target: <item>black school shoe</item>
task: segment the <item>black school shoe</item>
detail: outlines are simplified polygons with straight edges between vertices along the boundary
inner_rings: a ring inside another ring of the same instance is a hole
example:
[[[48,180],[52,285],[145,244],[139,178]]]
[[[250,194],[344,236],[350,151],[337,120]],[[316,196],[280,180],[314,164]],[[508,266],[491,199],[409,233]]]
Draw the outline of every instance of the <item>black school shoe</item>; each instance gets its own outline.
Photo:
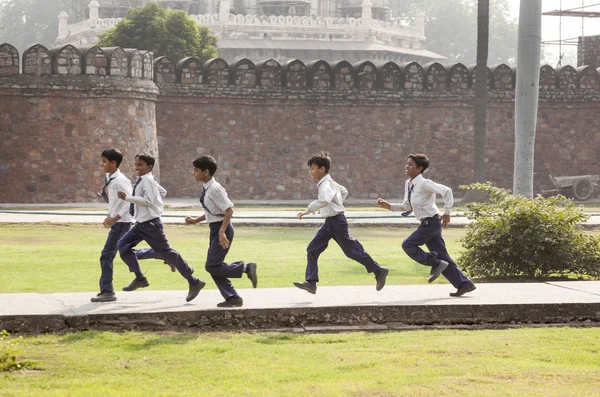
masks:
[[[249,262],[246,266],[246,272],[249,279],[251,280],[253,288],[257,288],[257,271],[256,273],[257,268],[257,264],[253,262]]]
[[[224,301],[217,304],[217,307],[239,307],[243,306],[243,300],[241,297],[237,296],[233,296],[233,297],[228,298]]]
[[[377,280],[376,286],[376,290],[379,291],[385,286],[387,276],[389,272],[389,269],[382,267],[381,267],[379,272],[376,276],[376,282]]]
[[[476,287],[472,282],[468,282],[459,287],[456,292],[455,292],[448,294],[452,297],[460,297],[467,293],[474,291]]]
[[[114,291],[110,292],[98,293],[96,297],[92,297],[90,300],[95,303],[100,302],[110,302],[118,300]]]
[[[201,290],[203,289],[206,284],[203,280],[197,279],[196,278],[196,282],[190,284],[189,290],[188,294],[186,298],[186,302],[189,302],[196,298]]]
[[[449,262],[442,260],[440,260],[439,264],[433,266],[430,272],[430,276],[427,283],[431,283],[439,277],[442,273],[448,266]]]
[[[128,292],[133,291],[139,288],[144,288],[149,286],[149,284],[146,278],[144,277],[143,277],[139,279],[138,278],[134,279],[130,284],[125,287],[123,287],[123,291],[127,291]]]
[[[308,281],[304,282],[297,282],[297,281],[293,284],[298,288],[307,291],[312,294],[316,294],[317,286],[315,282]]]

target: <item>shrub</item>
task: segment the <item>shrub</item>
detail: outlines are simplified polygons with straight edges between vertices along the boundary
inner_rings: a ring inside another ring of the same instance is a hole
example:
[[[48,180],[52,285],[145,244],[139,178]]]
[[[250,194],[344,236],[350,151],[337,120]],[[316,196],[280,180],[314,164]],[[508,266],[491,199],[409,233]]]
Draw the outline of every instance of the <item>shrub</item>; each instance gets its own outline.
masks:
[[[574,202],[562,196],[529,198],[511,195],[509,191],[495,187],[488,183],[476,183],[460,188],[468,190],[479,190],[489,194],[489,201],[482,203],[467,203],[465,215],[474,222],[467,226],[466,233],[462,240],[464,251],[460,257],[461,267],[473,277],[488,278],[514,278],[590,277],[600,278],[600,238],[585,234],[580,225],[588,219],[581,206],[576,206]]]
[[[8,332],[3,329],[0,333],[0,372],[19,370],[31,366],[30,362],[20,362],[16,359],[19,352],[18,345],[23,337],[12,338]]]

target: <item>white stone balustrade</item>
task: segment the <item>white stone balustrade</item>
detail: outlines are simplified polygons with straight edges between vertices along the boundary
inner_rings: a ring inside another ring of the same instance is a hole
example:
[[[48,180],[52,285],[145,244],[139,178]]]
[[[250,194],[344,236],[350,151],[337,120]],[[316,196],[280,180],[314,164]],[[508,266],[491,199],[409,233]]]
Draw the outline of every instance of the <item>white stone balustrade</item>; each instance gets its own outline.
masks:
[[[219,21],[219,14],[206,14],[202,15],[189,15],[200,25],[210,27],[217,36],[227,26],[236,27],[236,33],[244,33],[245,27],[248,32],[255,32],[257,27],[272,27],[283,33],[287,33],[292,36],[299,32],[298,28],[311,31],[321,29],[320,33],[326,35],[340,31],[348,34],[357,33],[364,33],[369,31],[394,36],[411,37],[417,39],[424,39],[424,32],[422,27],[407,25],[405,20],[399,18],[391,21],[371,20],[367,22],[361,18],[345,18],[269,15],[229,15],[229,19],[225,22]],[[105,19],[87,20],[68,25],[67,34],[59,39],[91,31],[96,31],[100,34],[106,30],[115,26],[123,18],[103,18]]]

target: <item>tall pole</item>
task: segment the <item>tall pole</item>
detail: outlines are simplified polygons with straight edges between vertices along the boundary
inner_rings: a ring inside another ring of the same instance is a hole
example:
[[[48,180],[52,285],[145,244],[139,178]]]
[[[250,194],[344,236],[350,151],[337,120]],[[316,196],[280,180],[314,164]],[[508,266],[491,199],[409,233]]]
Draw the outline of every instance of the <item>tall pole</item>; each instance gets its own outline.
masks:
[[[487,70],[489,35],[489,0],[478,0],[477,11],[477,48],[476,59],[474,113],[474,180],[482,183],[485,179],[485,164],[486,146],[487,122],[487,111],[488,95]]]
[[[515,145],[513,194],[529,197],[533,197],[534,152],[539,92],[540,59],[541,37],[541,0],[521,0],[518,31],[518,42],[515,102]]]

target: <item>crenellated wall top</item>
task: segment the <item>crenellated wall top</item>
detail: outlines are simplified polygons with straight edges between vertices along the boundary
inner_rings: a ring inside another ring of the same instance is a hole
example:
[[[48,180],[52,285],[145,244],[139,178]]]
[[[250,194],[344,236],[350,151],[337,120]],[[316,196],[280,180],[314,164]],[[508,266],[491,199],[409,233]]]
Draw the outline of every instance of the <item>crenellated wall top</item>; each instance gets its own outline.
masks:
[[[165,56],[154,59],[151,52],[134,49],[90,47],[80,49],[70,45],[48,49],[40,45],[35,45],[26,50],[21,57],[15,47],[6,43],[0,45],[0,78],[6,79],[15,76],[98,76],[153,81],[160,87],[182,88],[187,87],[196,89],[222,87],[262,90],[326,90],[351,92],[356,91],[386,91],[458,93],[471,91],[475,83],[475,65],[430,63],[422,65],[415,62],[400,64],[389,62],[381,63],[366,61],[352,64],[346,61],[331,63],[320,60],[305,62],[293,59],[283,63],[268,59],[255,63],[247,59],[241,59],[229,64],[221,58],[211,59],[203,63],[194,57],[175,61]],[[590,66],[563,66],[556,69],[544,64],[540,70],[540,91],[600,92],[600,70]],[[490,91],[500,97],[505,93],[514,91],[516,75],[515,69],[505,64],[488,66],[487,81]]]

